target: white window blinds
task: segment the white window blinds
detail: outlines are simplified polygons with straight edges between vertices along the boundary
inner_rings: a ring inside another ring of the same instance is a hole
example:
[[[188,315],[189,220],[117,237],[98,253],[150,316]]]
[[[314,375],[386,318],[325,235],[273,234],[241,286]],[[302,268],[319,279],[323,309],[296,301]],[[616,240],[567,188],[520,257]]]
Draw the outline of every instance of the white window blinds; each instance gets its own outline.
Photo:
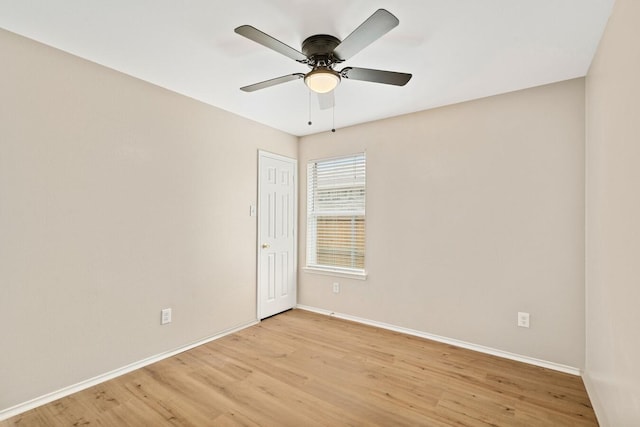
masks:
[[[307,182],[307,267],[345,271],[363,272],[365,259],[365,153],[352,156],[308,162]]]

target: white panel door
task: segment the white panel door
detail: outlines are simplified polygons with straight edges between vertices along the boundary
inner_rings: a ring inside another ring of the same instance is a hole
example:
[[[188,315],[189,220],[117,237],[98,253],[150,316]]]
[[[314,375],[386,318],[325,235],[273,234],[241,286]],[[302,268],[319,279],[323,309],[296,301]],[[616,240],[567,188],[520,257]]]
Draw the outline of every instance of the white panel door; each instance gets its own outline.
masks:
[[[296,197],[296,160],[262,151],[259,151],[259,158],[258,239],[258,317],[262,319],[292,308],[296,305],[296,276],[297,272],[296,239],[296,214],[297,210]]]

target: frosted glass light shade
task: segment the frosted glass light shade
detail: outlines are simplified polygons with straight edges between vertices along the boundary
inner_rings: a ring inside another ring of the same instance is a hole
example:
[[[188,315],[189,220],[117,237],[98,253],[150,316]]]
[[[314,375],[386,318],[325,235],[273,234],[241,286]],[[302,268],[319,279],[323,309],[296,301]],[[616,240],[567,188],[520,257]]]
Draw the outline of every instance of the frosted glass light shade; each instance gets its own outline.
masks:
[[[307,74],[304,79],[306,85],[313,91],[317,93],[326,93],[331,91],[337,87],[341,79],[338,73],[329,69],[316,69]]]

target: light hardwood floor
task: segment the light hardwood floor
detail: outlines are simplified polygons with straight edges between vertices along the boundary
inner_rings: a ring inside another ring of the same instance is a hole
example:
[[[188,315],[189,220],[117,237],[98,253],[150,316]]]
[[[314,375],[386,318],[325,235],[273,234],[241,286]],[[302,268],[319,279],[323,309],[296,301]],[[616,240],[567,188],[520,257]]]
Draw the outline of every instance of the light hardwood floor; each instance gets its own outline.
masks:
[[[598,425],[582,382],[578,377],[393,332],[300,310],[293,310],[265,320],[257,325],[1,422],[0,426],[210,426],[507,426],[591,426]]]

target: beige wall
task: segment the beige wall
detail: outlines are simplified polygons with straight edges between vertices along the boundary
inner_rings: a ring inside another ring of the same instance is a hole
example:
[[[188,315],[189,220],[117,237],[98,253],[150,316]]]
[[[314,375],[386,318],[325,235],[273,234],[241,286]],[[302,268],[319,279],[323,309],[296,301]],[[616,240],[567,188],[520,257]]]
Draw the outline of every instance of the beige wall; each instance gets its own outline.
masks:
[[[305,200],[305,167],[307,160],[367,151],[367,281],[299,273],[299,303],[309,306],[447,337],[581,369],[584,363],[584,79],[579,79],[446,107],[302,138],[299,152],[301,200]],[[515,315],[519,310],[531,313],[531,329],[517,328]],[[300,248],[305,248],[305,204],[300,205]],[[341,293],[332,294],[332,282],[341,282]],[[305,265],[305,253],[300,251],[300,266]]]
[[[0,220],[0,410],[154,355],[256,320],[256,220],[249,216],[249,205],[257,200],[257,152],[259,148],[295,157],[298,149],[296,138],[0,30]],[[161,308],[173,307],[173,324],[159,326]]]
[[[640,46],[640,2],[633,0],[617,0],[611,17],[587,78],[587,332],[585,381],[602,426],[640,426],[640,314],[638,307],[640,300]]]

